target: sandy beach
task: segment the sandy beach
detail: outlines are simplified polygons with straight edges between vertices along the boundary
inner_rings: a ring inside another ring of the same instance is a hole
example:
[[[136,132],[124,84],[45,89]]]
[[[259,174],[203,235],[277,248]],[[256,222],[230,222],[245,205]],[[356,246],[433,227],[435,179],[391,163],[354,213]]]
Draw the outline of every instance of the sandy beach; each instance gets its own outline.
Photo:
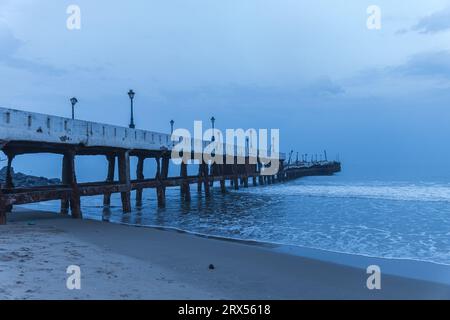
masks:
[[[0,227],[0,299],[450,299],[450,285],[382,274],[382,290],[368,290],[366,286],[367,275],[365,268],[352,267],[281,252],[273,246],[206,238],[185,233],[148,228],[128,226],[88,220],[76,220],[54,214],[18,209],[8,217],[8,225]],[[66,270],[71,264],[81,267],[81,290],[67,290],[66,285],[67,275]]]

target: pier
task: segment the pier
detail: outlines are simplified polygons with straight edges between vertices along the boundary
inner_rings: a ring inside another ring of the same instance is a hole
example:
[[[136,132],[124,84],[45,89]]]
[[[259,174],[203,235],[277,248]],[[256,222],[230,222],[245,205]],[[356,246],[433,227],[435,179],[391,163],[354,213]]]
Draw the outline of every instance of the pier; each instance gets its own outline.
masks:
[[[30,112],[0,108],[0,147],[7,158],[7,172],[5,182],[0,191],[0,224],[6,224],[7,213],[11,211],[13,206],[53,200],[61,200],[61,213],[77,219],[82,219],[81,197],[103,195],[105,207],[110,205],[112,194],[120,192],[123,212],[128,213],[132,211],[131,192],[136,192],[136,206],[141,205],[143,189],[155,188],[159,207],[165,207],[165,190],[170,187],[179,187],[182,201],[191,201],[191,185],[197,185],[197,191],[209,196],[215,183],[219,183],[221,192],[226,193],[229,187],[235,190],[252,186],[271,184],[301,177],[315,175],[330,175],[341,170],[340,163],[327,161],[291,163],[283,153],[276,157],[262,158],[260,154],[268,155],[267,151],[258,150],[256,158],[251,156],[248,151],[243,151],[244,160],[239,159],[239,150],[233,153],[234,163],[212,164],[202,161],[198,163],[198,175],[188,175],[188,163],[180,163],[178,177],[169,177],[169,166],[174,145],[171,134],[162,133],[65,118]],[[61,155],[62,160],[61,185],[26,188],[15,188],[11,170],[14,159],[22,154],[50,153]],[[81,183],[77,181],[75,162],[75,157],[101,155],[105,157],[105,167],[107,174],[104,181]],[[156,164],[156,173],[154,177],[144,177],[144,163],[146,159],[153,159]],[[278,161],[276,174],[266,175],[264,169],[267,163]],[[130,168],[130,157],[138,158],[136,168]],[[188,157],[193,160],[199,158],[193,148]],[[132,181],[130,171],[136,169],[136,178]],[[211,141],[200,141],[204,147]],[[223,154],[224,158],[231,155]],[[116,178],[116,164],[118,174]]]

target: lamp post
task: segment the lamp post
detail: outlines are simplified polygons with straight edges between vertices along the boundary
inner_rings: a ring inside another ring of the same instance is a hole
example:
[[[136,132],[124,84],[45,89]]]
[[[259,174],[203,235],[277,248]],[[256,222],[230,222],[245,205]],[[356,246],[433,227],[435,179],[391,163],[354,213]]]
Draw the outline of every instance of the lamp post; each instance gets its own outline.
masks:
[[[131,103],[131,117],[130,121],[129,128],[134,129],[135,129],[134,118],[134,108],[133,101],[134,103],[135,92],[132,90],[131,89],[128,93]]]
[[[173,135],[174,129],[174,122],[175,124],[174,120],[172,120],[170,121],[171,129],[171,135]]]
[[[249,137],[246,137],[245,143],[246,141],[245,150],[246,148],[245,152],[245,155],[248,156],[249,156],[250,152],[250,141]],[[251,134],[251,131],[250,132]]]
[[[174,124],[176,122],[173,120],[170,121],[171,129],[171,139],[173,140]],[[175,146],[175,142],[173,141],[172,144],[174,146]]]
[[[71,98],[70,100],[72,107],[72,119],[75,119],[74,109],[75,105],[79,102],[78,101],[75,97]]]
[[[216,121],[215,117],[212,117],[211,119],[213,134],[212,138],[212,142],[216,141],[215,140],[215,121]]]

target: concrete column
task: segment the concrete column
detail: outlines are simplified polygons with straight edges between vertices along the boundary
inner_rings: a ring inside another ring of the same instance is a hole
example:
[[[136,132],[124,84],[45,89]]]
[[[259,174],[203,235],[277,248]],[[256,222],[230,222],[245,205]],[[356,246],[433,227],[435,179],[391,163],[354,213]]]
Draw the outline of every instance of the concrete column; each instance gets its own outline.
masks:
[[[144,165],[145,157],[141,156],[139,156],[136,170],[136,176],[138,181],[141,181],[145,179],[143,171],[144,171]],[[136,192],[136,206],[140,207],[142,204],[143,189],[137,189]]]
[[[203,192],[202,191],[202,179],[204,170],[203,166],[203,162],[202,160],[199,164],[198,181],[198,183],[197,188],[199,193]]]
[[[246,162],[244,166],[244,172],[245,170],[244,177],[244,188],[248,188],[249,186],[249,182],[250,166],[249,161],[250,161],[249,157],[246,157],[245,162]]]
[[[119,174],[119,180],[121,184],[125,185],[126,190],[121,193],[121,199],[122,203],[123,213],[131,213],[131,191],[130,168],[130,161],[129,150],[124,152],[120,152],[118,156]]]
[[[0,192],[0,225],[6,225],[7,219],[6,220],[6,215],[7,215],[5,202],[2,196],[1,191]]]
[[[69,174],[70,162],[70,157],[66,155],[63,156],[62,167],[62,182],[64,185],[71,186],[70,173]],[[70,214],[69,213],[70,203],[70,199],[68,198],[65,198],[61,199],[61,214],[66,215]]]
[[[5,180],[5,189],[14,189],[13,177],[12,166],[12,162],[15,157],[15,155],[13,154],[7,154],[8,161],[7,162],[7,168]],[[13,207],[12,205],[8,205],[7,207],[6,205],[6,212],[12,212]]]
[[[181,170],[180,175],[183,179],[183,182],[181,186],[181,191],[182,197],[186,202],[190,202],[191,201],[190,186],[189,182],[187,181],[188,175],[187,168],[187,164],[183,162],[182,162],[181,166]]]
[[[71,187],[70,206],[72,218],[77,219],[82,219],[81,204],[80,194],[79,190],[76,176],[75,163],[75,152],[71,150],[64,154],[63,163],[63,167],[65,171],[63,175],[63,179],[65,179],[65,183]],[[63,204],[66,205],[66,203]]]
[[[220,181],[220,185],[221,191],[222,193],[226,193],[226,183],[225,178],[222,178]],[[223,177],[225,175],[226,175],[225,169],[225,165],[223,164],[222,164],[218,166],[220,175]]]
[[[163,172],[161,164],[161,157],[154,158],[156,159],[157,164],[156,179],[158,183],[158,185],[156,189],[157,195],[158,206],[162,208],[165,207],[165,189],[163,185]]]
[[[210,179],[210,187],[214,187],[215,177],[219,175],[220,175],[219,165],[215,163],[212,163],[210,168],[211,174],[212,179]]]
[[[114,182],[115,170],[116,155],[107,155],[108,166],[108,170],[106,182],[110,183]],[[104,195],[104,199],[103,203],[105,207],[109,207],[111,203],[111,193],[105,193]]]
[[[209,167],[207,163],[204,163],[203,166],[203,179],[205,191],[205,195],[208,196],[210,195],[210,191],[209,174]]]
[[[164,181],[168,179],[169,171],[170,158],[168,156],[164,156],[162,159],[161,175],[160,176],[161,186],[159,196],[159,203],[160,207],[165,207],[166,201],[165,197],[166,191],[166,187],[163,182]]]
[[[259,182],[260,185],[264,185],[264,176],[261,175],[262,171],[262,163],[258,161],[258,166],[257,164],[258,169],[257,170],[259,174],[258,178]]]
[[[7,168],[5,182],[5,188],[8,189],[13,189],[14,187],[13,179],[12,166],[12,162],[15,157],[15,155],[13,154],[7,154]]]
[[[238,171],[238,166],[237,164],[233,164],[232,166],[233,176],[233,186],[235,190],[239,190],[239,186]]]

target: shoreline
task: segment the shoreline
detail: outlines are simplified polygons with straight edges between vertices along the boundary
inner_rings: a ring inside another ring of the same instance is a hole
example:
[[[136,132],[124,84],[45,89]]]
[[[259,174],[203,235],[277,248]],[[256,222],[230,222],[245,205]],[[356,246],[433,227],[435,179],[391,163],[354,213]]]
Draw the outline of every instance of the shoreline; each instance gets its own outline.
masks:
[[[319,253],[317,249],[300,248],[301,253],[283,246],[258,242],[249,242],[196,235],[187,232],[142,226],[129,226],[91,220],[75,220],[58,214],[19,210],[9,216],[10,223],[2,228],[0,238],[5,245],[0,245],[0,278],[5,285],[0,288],[0,298],[5,299],[209,299],[415,299],[450,299],[450,286],[440,283],[403,277],[415,271],[419,265],[415,261],[362,257],[357,257],[359,267],[354,261],[347,265],[340,264],[338,260],[324,262],[321,258],[355,258],[354,255],[321,252],[323,257],[310,257],[311,252]],[[64,287],[67,276],[65,272],[68,265],[81,265],[83,284],[82,291],[71,291]],[[367,266],[379,263],[382,269],[382,290],[371,290],[366,289]],[[399,275],[391,275],[390,268],[401,271]],[[214,265],[214,271],[208,268],[210,264]]]
[[[241,239],[237,238],[199,233],[174,227],[169,227],[153,225],[144,225],[120,222],[107,222],[129,227],[142,228],[147,228],[167,232],[171,232],[199,237],[202,238],[260,247],[266,248],[281,253],[317,260],[328,263],[333,263],[345,266],[361,268],[375,262],[379,265],[384,266],[383,271],[387,274],[419,280],[434,282],[440,284],[450,285],[450,264],[441,263],[437,262],[410,258],[384,257],[360,254],[336,251],[310,247],[250,239]],[[408,269],[399,270],[400,265],[408,265]],[[413,265],[418,265],[415,269],[410,268]],[[101,222],[99,219],[89,219],[91,220]],[[424,268],[425,270],[419,270],[419,268]]]

